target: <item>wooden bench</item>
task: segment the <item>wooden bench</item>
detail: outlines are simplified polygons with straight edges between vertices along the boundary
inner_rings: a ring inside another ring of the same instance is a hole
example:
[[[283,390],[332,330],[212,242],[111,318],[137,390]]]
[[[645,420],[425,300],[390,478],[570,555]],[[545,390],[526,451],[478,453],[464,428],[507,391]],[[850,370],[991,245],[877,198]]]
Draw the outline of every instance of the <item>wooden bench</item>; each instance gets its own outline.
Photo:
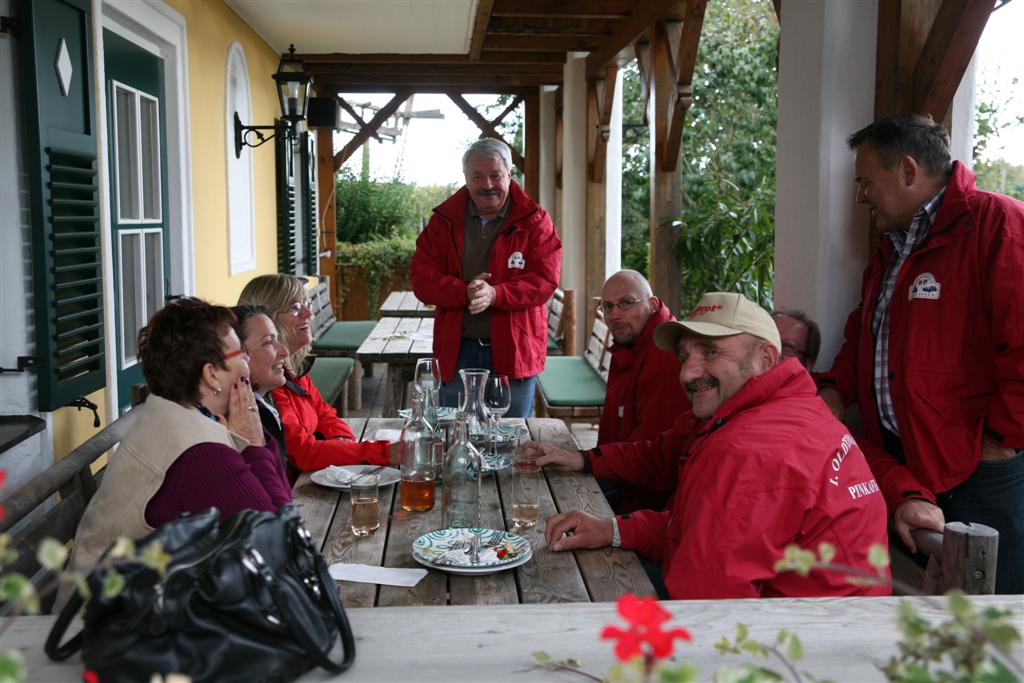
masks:
[[[576,319],[575,298],[575,291],[557,288],[552,296],[547,305],[548,342],[547,349],[547,356],[568,355],[576,355],[575,332]]]
[[[0,524],[0,533],[11,533],[10,547],[18,552],[18,560],[9,569],[27,576],[38,590],[51,582],[53,575],[36,561],[36,549],[43,538],[50,537],[64,543],[70,542],[74,537],[87,505],[96,491],[102,476],[102,471],[94,477],[92,470],[93,463],[118,443],[131,429],[139,413],[130,410],[27,483],[1,499],[6,514]],[[43,611],[48,611],[55,597],[55,591],[45,589],[40,597]],[[60,496],[59,501],[53,502],[56,494]]]
[[[312,350],[317,358],[309,375],[326,400],[336,407],[342,417],[347,416],[348,408],[361,409],[361,382],[362,372],[356,372],[355,352],[376,325],[375,321],[336,321],[330,298],[329,278],[322,278],[310,294],[312,317],[311,324],[313,340]],[[331,398],[325,388],[333,393]]]
[[[544,370],[538,375],[537,388],[537,412],[539,417],[556,417],[562,419],[568,424],[574,421],[598,422],[603,412],[608,372],[611,360],[610,348],[611,342],[610,333],[599,312],[594,321],[583,357],[571,355],[548,357]]]
[[[919,553],[912,556],[900,542],[890,542],[890,561],[893,580],[926,594],[942,594],[954,588],[968,594],[993,594],[995,587],[998,532],[985,524],[946,523],[943,534],[927,529],[918,529],[912,532]],[[890,538],[898,539],[896,530],[890,526]],[[896,585],[897,594],[909,592]]]

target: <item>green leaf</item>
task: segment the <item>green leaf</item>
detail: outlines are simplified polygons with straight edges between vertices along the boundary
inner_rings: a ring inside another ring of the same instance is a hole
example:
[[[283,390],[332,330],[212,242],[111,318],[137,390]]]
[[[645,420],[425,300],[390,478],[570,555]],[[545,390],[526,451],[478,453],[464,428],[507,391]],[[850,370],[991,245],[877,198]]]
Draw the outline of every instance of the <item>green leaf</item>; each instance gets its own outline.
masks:
[[[767,657],[769,653],[768,649],[760,643],[754,640],[744,640],[736,645],[741,652],[749,654]]]
[[[699,671],[696,665],[689,662],[685,662],[677,666],[662,666],[657,670],[659,683],[691,683],[697,680]]]
[[[29,580],[19,573],[12,572],[0,576],[0,601],[8,601],[17,609],[28,614],[37,614],[39,610],[39,602],[35,588]]]
[[[109,599],[117,596],[123,589],[125,585],[125,580],[115,569],[109,569],[104,577],[101,593],[104,599]]]
[[[545,664],[551,662],[551,656],[547,652],[543,651],[536,651],[532,653],[535,661],[540,664]]]
[[[870,565],[880,572],[884,571],[888,567],[890,563],[888,551],[886,547],[880,544],[872,544],[868,553],[868,561]]]
[[[42,566],[51,571],[58,572],[63,569],[68,554],[64,545],[52,538],[47,537],[42,540],[39,545],[36,556],[37,560]]]
[[[736,637],[737,643],[746,640],[749,636],[749,627],[745,624],[738,622],[736,625]]]
[[[826,542],[821,542],[818,547],[818,554],[821,563],[829,563],[835,557],[836,553],[835,546]]]
[[[133,557],[135,554],[135,547],[134,543],[131,539],[122,536],[117,539],[114,545],[109,552],[108,557],[115,558],[120,558]]]
[[[796,634],[787,630],[782,630],[779,633],[777,642],[788,659],[794,662],[802,660],[804,656],[804,652],[802,643]]]
[[[156,542],[146,547],[139,559],[146,565],[152,568],[158,572],[160,576],[164,576],[171,561],[173,559],[170,554],[164,552],[161,543]]]
[[[962,592],[958,591],[950,591],[947,595],[947,610],[955,617],[964,617],[974,612],[972,605]]]
[[[996,645],[1002,649],[1007,650],[1015,644],[1021,642],[1021,635],[1017,629],[1011,624],[1003,622],[998,623],[984,622],[980,627],[984,634]]]
[[[0,683],[19,683],[25,680],[27,676],[27,672],[25,668],[24,659],[21,653],[16,650],[7,650],[0,653]]]
[[[72,582],[74,584],[77,591],[87,602],[92,597],[90,589],[85,576],[79,573],[75,572],[73,573],[69,573],[68,577]]]

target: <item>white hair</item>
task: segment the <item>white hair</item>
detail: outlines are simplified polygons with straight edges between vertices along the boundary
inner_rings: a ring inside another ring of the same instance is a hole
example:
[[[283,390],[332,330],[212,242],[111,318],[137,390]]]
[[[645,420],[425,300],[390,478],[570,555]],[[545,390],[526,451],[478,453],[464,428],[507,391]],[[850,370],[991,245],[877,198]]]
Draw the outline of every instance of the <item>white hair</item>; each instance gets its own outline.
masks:
[[[503,164],[506,170],[511,173],[513,163],[510,149],[506,143],[494,138],[481,138],[473,143],[464,154],[462,161],[464,175],[468,173],[469,162],[472,155],[478,155],[499,159]]]

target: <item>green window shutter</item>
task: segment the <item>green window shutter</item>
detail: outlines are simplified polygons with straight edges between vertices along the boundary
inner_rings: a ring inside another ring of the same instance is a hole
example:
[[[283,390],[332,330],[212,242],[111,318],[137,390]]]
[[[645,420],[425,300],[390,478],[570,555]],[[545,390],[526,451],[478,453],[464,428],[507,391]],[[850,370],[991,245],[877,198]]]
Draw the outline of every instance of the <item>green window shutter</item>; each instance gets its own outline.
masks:
[[[52,411],[105,386],[102,271],[100,239],[96,125],[93,94],[92,23],[89,0],[37,0],[19,3],[19,42],[23,91],[26,157],[29,177],[37,357],[39,410]]]
[[[278,239],[278,272],[292,274],[297,274],[297,237],[295,221],[295,192],[290,130],[279,130],[275,137],[277,205]]]
[[[303,225],[307,228],[304,243],[305,274],[310,275],[319,274],[318,243],[318,215],[316,177],[316,156],[313,150],[313,141],[308,132],[303,132],[301,142],[301,163],[303,175],[302,194]]]

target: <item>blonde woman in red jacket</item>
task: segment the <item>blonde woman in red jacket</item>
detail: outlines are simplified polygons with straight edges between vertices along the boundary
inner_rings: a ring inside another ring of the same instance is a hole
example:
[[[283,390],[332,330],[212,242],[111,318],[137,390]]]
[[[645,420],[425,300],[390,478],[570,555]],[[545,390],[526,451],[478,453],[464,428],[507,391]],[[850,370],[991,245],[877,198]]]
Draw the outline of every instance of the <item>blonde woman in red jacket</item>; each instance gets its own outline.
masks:
[[[273,390],[269,395],[279,413],[284,432],[286,451],[290,463],[299,470],[315,470],[334,465],[369,464],[388,464],[397,461],[397,446],[393,449],[388,441],[358,442],[349,426],[339,417],[333,407],[325,401],[307,374],[315,358],[308,354],[312,340],[311,323],[312,315],[307,297],[306,284],[304,278],[283,274],[270,274],[254,278],[243,288],[238,304],[259,305],[271,311],[279,338],[290,351],[285,363],[286,381],[284,386]]]

